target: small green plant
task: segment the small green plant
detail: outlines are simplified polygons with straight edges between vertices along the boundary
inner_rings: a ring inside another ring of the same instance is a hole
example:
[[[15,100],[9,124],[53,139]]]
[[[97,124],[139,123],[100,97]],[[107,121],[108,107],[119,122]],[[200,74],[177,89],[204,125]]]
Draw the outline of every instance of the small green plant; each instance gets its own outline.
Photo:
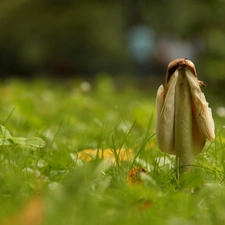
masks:
[[[20,137],[13,137],[10,133],[4,126],[0,125],[0,146],[5,146],[18,145],[25,148],[43,148],[45,145],[45,141],[38,137],[32,137],[28,138]]]

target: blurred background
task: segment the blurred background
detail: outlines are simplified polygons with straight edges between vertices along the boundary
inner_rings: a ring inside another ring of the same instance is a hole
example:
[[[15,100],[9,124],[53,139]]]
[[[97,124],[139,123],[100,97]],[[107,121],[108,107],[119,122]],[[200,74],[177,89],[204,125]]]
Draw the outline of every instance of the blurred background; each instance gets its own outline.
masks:
[[[1,0],[0,5],[0,74],[2,78],[14,76],[27,77],[39,76],[68,77],[74,76],[91,77],[101,73],[107,73],[113,76],[131,75],[138,76],[164,76],[167,65],[171,60],[180,57],[186,57],[194,62],[201,77],[222,81],[225,77],[225,24],[224,20],[225,6],[225,0],[191,0],[187,1],[175,0],[171,1],[165,0],[83,0]]]

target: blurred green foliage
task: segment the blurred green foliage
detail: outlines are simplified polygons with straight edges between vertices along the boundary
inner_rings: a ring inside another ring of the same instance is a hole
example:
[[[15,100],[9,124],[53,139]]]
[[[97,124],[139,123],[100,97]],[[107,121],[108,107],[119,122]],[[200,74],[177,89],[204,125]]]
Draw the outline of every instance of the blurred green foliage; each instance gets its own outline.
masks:
[[[33,214],[37,213],[38,218],[42,219],[42,208],[44,212],[43,223],[38,223],[36,219],[29,223],[20,223],[33,225],[40,224],[52,225],[79,224],[127,224],[131,225],[152,223],[157,225],[166,224],[170,225],[179,224],[199,224],[210,225],[214,224],[223,225],[225,220],[224,213],[225,190],[224,183],[225,160],[224,148],[225,144],[224,127],[225,108],[221,105],[212,108],[216,126],[216,139],[211,143],[207,142],[204,151],[196,157],[195,174],[185,174],[182,179],[177,180],[174,165],[174,157],[162,152],[158,149],[154,135],[155,131],[155,96],[156,90],[140,91],[131,86],[124,86],[120,90],[111,77],[103,73],[92,84],[85,81],[76,79],[59,83],[39,79],[32,82],[24,82],[20,80],[12,80],[0,84],[1,97],[0,102],[0,124],[4,125],[1,129],[3,137],[12,140],[8,145],[0,145],[0,223],[4,225],[20,224],[18,214],[28,218],[33,218]],[[104,151],[104,149],[111,149],[111,156],[116,159],[116,149],[132,150],[133,156],[124,161],[109,164],[99,156],[88,162],[79,158],[79,153],[84,149]],[[147,172],[142,178],[143,185],[128,185],[127,178],[130,169],[137,166],[144,167]],[[46,144],[37,144],[38,139],[32,139],[36,136],[43,139]],[[28,142],[24,143],[24,139],[14,137],[26,137]],[[33,198],[34,208],[29,203]],[[212,100],[209,104],[215,106]],[[195,189],[194,194],[189,190]]]
[[[224,45],[225,35],[224,12],[225,2],[220,0],[210,1],[180,1],[176,0],[170,1],[163,0],[159,1],[155,0],[151,1],[120,0],[110,1],[94,1],[86,0],[82,1],[62,0],[38,0],[34,1],[24,0],[19,1],[15,0],[2,0],[0,3],[0,59],[1,76],[11,74],[17,75],[36,74],[58,74],[62,75],[69,74],[85,75],[103,71],[108,71],[114,73],[125,73],[133,71],[132,63],[133,63],[129,50],[128,41],[128,33],[130,28],[135,25],[143,23],[153,30],[156,35],[156,41],[165,35],[187,41],[193,45],[194,49],[198,49],[198,54],[194,59],[196,63],[197,67],[201,68],[201,73],[209,77],[223,79],[225,68],[224,60],[225,56],[225,49]],[[164,48],[164,52],[160,53],[154,63],[168,51]],[[157,69],[154,73],[161,73],[161,70]],[[163,67],[162,71],[166,71]]]

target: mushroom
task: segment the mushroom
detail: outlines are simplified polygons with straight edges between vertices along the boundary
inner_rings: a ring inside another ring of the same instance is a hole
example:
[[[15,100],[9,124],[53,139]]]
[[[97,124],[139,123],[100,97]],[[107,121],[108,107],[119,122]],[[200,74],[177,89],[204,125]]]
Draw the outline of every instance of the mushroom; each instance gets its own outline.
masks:
[[[176,156],[176,162],[179,167],[178,171],[182,173],[187,170],[189,166],[193,165],[194,157],[201,152],[207,139],[213,141],[215,137],[214,130],[214,123],[211,110],[209,107],[204,95],[202,92],[200,87],[206,87],[203,82],[198,80],[194,64],[186,58],[180,58],[174,60],[168,64],[166,75],[165,90],[162,84],[158,89],[156,100],[156,139],[159,147],[162,151]]]

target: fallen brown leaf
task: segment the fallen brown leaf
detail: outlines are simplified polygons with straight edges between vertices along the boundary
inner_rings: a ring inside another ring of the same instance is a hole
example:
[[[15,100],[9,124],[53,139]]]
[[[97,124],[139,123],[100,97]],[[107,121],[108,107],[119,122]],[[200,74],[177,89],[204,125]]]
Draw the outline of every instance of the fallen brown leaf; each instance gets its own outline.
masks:
[[[144,168],[140,167],[133,167],[129,172],[127,177],[127,181],[129,185],[142,185],[143,183],[142,179],[141,178],[141,173],[147,173],[147,172]],[[141,199],[137,201],[136,200],[135,205],[136,207],[139,212],[141,212],[148,208],[152,205],[152,201],[148,199]]]
[[[141,179],[141,178],[140,174],[143,173],[147,173],[145,169],[141,167],[135,167],[131,169],[128,174],[127,179],[128,184],[132,185],[137,184],[141,184],[144,182]]]

